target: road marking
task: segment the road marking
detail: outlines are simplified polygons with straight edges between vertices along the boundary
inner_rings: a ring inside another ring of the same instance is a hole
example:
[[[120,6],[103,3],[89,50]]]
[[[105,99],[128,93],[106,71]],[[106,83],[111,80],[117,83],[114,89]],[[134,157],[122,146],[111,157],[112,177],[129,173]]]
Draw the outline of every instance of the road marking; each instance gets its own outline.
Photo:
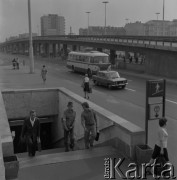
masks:
[[[176,104],[177,104],[177,102],[166,99],[166,101]]]
[[[127,90],[135,92],[136,90],[128,88],[124,88]]]

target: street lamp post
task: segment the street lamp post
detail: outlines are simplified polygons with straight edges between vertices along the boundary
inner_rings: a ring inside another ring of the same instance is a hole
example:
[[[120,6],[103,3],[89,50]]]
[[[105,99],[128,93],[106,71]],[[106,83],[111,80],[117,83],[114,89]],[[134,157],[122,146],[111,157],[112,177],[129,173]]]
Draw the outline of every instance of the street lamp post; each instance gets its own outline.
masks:
[[[31,11],[30,0],[28,0],[28,13],[29,27],[29,49],[30,63],[30,72],[31,74],[34,73],[34,60],[33,51],[32,36],[32,32],[31,28],[32,30],[31,25]]]
[[[163,31],[162,32],[164,37],[164,15],[165,11],[164,13],[165,9],[165,0],[163,0],[163,28],[162,26]]]
[[[157,15],[157,19],[158,21],[158,16],[160,13],[158,12],[156,13],[155,14]]]
[[[158,35],[158,21],[156,24],[156,35]],[[157,22],[158,20],[158,16],[160,13],[158,12],[156,13],[155,13],[157,16]]]
[[[89,30],[89,16],[90,12],[86,12],[88,15],[88,35],[90,35]]]
[[[107,1],[106,1],[101,2],[105,4],[105,36],[106,34],[106,4],[110,2]]]

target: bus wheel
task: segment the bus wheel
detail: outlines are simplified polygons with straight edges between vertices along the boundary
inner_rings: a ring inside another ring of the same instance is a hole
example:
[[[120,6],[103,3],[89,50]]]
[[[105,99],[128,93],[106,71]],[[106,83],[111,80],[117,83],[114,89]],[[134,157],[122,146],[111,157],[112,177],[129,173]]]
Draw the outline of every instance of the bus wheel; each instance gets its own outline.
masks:
[[[75,69],[73,65],[72,68],[72,72],[75,72]]]

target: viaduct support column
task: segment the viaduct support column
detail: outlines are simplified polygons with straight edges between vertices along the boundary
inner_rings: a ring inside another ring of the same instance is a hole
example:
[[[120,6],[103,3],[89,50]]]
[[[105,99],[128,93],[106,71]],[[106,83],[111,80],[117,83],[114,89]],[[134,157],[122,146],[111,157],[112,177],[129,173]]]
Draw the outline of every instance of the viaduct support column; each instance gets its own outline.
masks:
[[[64,57],[67,57],[68,54],[67,49],[67,44],[63,44],[63,49]]]
[[[53,48],[52,46],[53,50],[53,57],[56,57],[56,45],[57,44],[53,43]]]
[[[72,48],[73,51],[77,51],[77,45],[73,45]]]
[[[46,57],[49,57],[49,44],[47,42],[45,45],[45,49],[44,49]]]
[[[25,44],[23,43],[21,47],[22,49],[22,53],[24,56],[25,52]]]
[[[35,43],[33,43],[33,48],[34,56],[38,55],[37,54],[37,44]]]
[[[112,65],[115,65],[116,51],[114,50],[110,50],[110,61]]]
[[[60,58],[61,54],[61,50],[60,43],[57,43],[57,56],[59,56]]]
[[[129,52],[127,51],[125,51],[125,58],[126,60],[129,59]]]
[[[40,57],[41,55],[41,43],[39,43],[38,46],[38,53]]]

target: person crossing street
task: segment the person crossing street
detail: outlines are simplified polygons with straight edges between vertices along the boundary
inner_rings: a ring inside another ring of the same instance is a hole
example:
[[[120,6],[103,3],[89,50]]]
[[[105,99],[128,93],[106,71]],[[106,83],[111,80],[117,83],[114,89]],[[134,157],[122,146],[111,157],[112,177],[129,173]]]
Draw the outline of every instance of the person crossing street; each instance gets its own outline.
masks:
[[[46,80],[47,70],[45,65],[43,65],[41,72],[42,79],[44,84],[46,83]]]

